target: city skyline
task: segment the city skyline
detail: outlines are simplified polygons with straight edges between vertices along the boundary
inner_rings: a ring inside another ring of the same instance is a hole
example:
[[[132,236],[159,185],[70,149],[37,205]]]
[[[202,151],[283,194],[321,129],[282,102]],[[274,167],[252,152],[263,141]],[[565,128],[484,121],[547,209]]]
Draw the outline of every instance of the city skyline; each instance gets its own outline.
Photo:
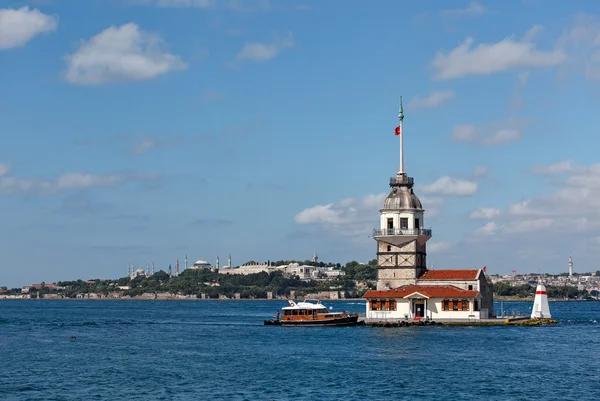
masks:
[[[427,263],[441,269],[487,267],[489,275],[520,271],[562,273],[573,255],[575,272],[596,271],[600,247],[600,168],[594,110],[600,106],[600,5],[583,1],[454,1],[426,4],[386,1],[368,7],[358,2],[265,1],[97,0],[85,1],[17,0],[0,3],[0,225],[0,285],[19,287],[35,282],[122,276],[127,262],[148,260],[165,267],[186,253],[192,260],[234,254],[236,261],[308,259],[317,248],[321,260],[340,262],[373,260],[377,249],[371,231],[379,226],[379,210],[389,191],[388,180],[398,171],[398,138],[395,134],[400,95],[404,102],[404,166],[425,209],[424,226],[433,229]]]

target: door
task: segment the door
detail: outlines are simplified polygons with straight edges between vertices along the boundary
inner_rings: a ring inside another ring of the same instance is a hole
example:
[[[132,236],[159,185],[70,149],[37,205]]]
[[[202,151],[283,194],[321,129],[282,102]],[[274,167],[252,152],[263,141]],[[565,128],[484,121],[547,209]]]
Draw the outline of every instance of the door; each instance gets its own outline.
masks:
[[[424,303],[415,303],[414,306],[414,310],[413,312],[415,317],[424,317]]]

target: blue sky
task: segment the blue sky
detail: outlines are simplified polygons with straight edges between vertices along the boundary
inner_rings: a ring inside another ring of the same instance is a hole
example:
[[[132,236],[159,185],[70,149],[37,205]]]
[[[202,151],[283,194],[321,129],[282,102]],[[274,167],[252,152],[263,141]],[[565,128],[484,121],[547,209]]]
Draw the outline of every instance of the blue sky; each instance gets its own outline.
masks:
[[[357,1],[66,0],[0,1],[0,285],[19,286],[42,281],[121,277],[130,263],[166,268],[187,253],[189,260],[232,256],[234,266],[250,260],[308,259],[315,249],[323,261],[366,261],[375,257],[372,229],[378,225],[378,211],[398,164],[398,138],[394,136],[400,94],[404,100],[405,167],[426,210],[426,225],[435,231],[428,248],[428,261],[436,268],[487,267],[490,273],[566,271],[569,253],[574,255],[575,271],[595,271],[600,250],[600,146],[595,114],[600,105],[600,4],[587,1],[481,1],[413,2],[381,1],[369,6]]]

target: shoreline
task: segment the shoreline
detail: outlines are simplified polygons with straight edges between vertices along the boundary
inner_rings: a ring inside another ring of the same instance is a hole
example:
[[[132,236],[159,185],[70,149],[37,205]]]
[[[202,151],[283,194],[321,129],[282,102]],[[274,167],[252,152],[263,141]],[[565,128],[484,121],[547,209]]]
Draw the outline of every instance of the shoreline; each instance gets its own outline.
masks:
[[[288,301],[284,298],[275,298],[271,299],[265,298],[233,298],[229,299],[215,298],[201,299],[203,298],[191,298],[172,296],[167,297],[153,298],[144,297],[135,298],[113,298],[109,297],[99,298],[4,298],[0,297],[0,301],[28,300],[29,301]],[[498,298],[494,298],[494,302],[533,302],[535,298],[507,298],[502,297]],[[596,302],[599,300],[571,299],[549,298],[548,302]],[[366,302],[366,298],[344,298],[340,299],[319,299],[319,301],[324,301],[329,302],[333,301],[352,302],[350,301]],[[296,297],[296,299],[303,299],[303,297]]]

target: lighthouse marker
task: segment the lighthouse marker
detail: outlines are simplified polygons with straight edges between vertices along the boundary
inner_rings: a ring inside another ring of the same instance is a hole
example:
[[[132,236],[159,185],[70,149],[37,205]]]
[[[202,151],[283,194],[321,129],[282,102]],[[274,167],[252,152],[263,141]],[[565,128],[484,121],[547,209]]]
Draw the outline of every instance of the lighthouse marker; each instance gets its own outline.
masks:
[[[547,319],[551,318],[546,290],[540,277],[537,286],[531,316],[532,319]]]

